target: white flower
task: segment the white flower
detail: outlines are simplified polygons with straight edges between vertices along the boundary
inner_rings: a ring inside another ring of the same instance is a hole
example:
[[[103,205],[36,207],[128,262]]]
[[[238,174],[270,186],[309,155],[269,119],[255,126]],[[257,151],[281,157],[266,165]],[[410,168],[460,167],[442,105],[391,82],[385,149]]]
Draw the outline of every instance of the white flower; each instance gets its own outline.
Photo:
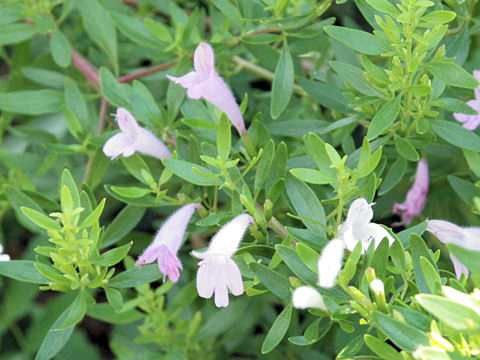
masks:
[[[385,228],[378,224],[370,222],[373,217],[372,203],[371,205],[363,197],[358,199],[354,200],[350,206],[346,219],[339,229],[339,238],[343,240],[347,249],[352,252],[359,241],[362,243],[362,252],[364,254],[373,240],[376,248],[384,238],[388,239],[390,245],[393,243],[394,239]]]
[[[378,297],[379,296],[383,293],[385,292],[383,282],[379,279],[375,279],[370,282],[370,288],[375,295],[376,296]]]
[[[334,286],[337,279],[338,274],[341,270],[345,247],[344,241],[336,238],[330,241],[324,248],[322,252],[318,262],[319,286],[329,288]]]
[[[140,126],[138,124],[132,114],[123,108],[118,108],[116,114],[116,120],[121,131],[108,139],[103,148],[103,152],[113,160],[120,155],[127,157],[131,156],[137,151],[144,154],[157,158],[157,159],[170,158],[171,154],[165,144],[156,138],[154,134]]]
[[[300,309],[314,308],[318,308],[326,311],[327,309],[324,303],[323,299],[321,295],[317,290],[312,287],[308,286],[302,286],[297,288],[296,288],[293,294],[292,298],[292,302],[294,307]]]
[[[236,264],[231,258],[236,252],[246,230],[254,221],[250,215],[246,214],[242,214],[237,216],[221,228],[212,239],[206,252],[201,252],[193,251],[192,254],[196,257],[203,260],[198,264],[200,267],[197,273],[197,290],[200,297],[209,298],[215,293],[215,305],[218,307],[225,307],[229,305],[228,288],[236,296],[241,295],[244,289],[240,270]]]
[[[3,254],[3,247],[0,243],[0,262],[9,261],[10,261],[10,256],[7,254]]]

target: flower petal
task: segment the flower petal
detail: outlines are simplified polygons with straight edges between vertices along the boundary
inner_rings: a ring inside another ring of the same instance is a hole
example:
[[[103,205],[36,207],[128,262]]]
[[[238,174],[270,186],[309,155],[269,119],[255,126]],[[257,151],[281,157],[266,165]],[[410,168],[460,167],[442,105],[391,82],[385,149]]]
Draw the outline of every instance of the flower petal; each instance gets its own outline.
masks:
[[[299,309],[316,308],[327,310],[321,295],[317,290],[312,287],[308,286],[302,286],[297,288],[296,288],[293,294],[292,298],[292,302],[294,307]]]
[[[130,112],[124,108],[119,108],[117,109],[116,114],[116,120],[120,129],[124,132],[131,133],[135,133],[139,127],[138,123]]]
[[[121,155],[128,157],[135,153],[136,137],[129,133],[120,132],[111,137],[104,145],[103,150],[106,156],[109,156],[112,160]]]
[[[192,99],[200,99],[202,96],[202,85],[205,80],[203,77],[195,72],[190,72],[181,77],[175,77],[168,75],[166,77],[178,84],[187,89],[187,96]]]
[[[217,307],[227,307],[229,303],[229,300],[227,287],[225,283],[220,282],[215,284],[215,296],[214,300]]]
[[[254,223],[253,217],[248,214],[242,214],[237,216],[221,228],[212,239],[207,251],[211,254],[221,254],[227,257],[231,257],[236,252],[245,232],[250,225]]]
[[[455,244],[459,246],[464,246],[464,232],[462,228],[454,224],[444,220],[427,220],[427,230],[437,237],[442,243],[446,244],[451,243]]]
[[[329,288],[334,286],[342,266],[343,257],[344,257],[345,244],[342,240],[338,239],[333,239],[326,245],[322,251],[321,255],[318,262],[319,286]]]
[[[154,134],[149,131],[145,129],[140,127],[137,132],[138,136],[136,150],[142,153],[153,157],[158,159],[171,158],[171,153],[164,143],[159,140]]]
[[[209,298],[213,295],[215,288],[215,281],[217,280],[213,271],[212,273],[212,268],[206,264],[199,263],[200,266],[197,272],[197,276],[196,283],[197,291],[200,297],[205,298]]]
[[[209,44],[205,43],[200,43],[196,49],[194,55],[194,67],[196,71],[200,75],[207,77],[212,74],[215,70],[214,59],[214,53],[212,48]]]
[[[226,283],[227,287],[231,290],[232,294],[236,296],[242,295],[244,290],[243,283],[241,273],[236,263],[231,259],[227,259],[224,270],[225,271]]]
[[[467,278],[469,276],[469,272],[468,270],[454,255],[450,254],[450,258],[453,264],[455,273],[458,280],[460,280],[462,273],[466,273],[465,274]]]

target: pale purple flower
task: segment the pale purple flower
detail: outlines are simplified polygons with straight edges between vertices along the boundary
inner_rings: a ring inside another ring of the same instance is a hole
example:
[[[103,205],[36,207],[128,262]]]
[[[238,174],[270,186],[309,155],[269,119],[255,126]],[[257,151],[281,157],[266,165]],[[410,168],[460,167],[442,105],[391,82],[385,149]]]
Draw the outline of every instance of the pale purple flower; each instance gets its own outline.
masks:
[[[188,225],[189,221],[195,210],[199,208],[200,204],[196,203],[192,203],[182,207],[170,216],[161,227],[150,246],[148,246],[142,255],[137,260],[136,266],[139,267],[157,260],[159,269],[164,275],[164,282],[167,275],[172,282],[177,282],[182,265],[177,256],[177,253],[184,237],[184,234]]]
[[[292,298],[292,302],[294,307],[300,309],[316,308],[321,309],[327,311],[327,308],[320,293],[314,288],[309,286],[302,286],[295,289]]]
[[[346,219],[339,229],[339,238],[344,241],[346,247],[349,251],[353,251],[358,242],[362,242],[362,252],[364,254],[373,240],[376,248],[384,238],[388,239],[390,245],[392,245],[394,239],[385,228],[378,224],[370,222],[373,217],[372,204],[369,204],[365,198],[358,198],[351,203]]]
[[[475,130],[480,124],[480,88],[476,88],[474,91],[475,99],[467,101],[467,105],[478,113],[475,115],[471,115],[460,113],[454,113],[453,115],[456,120],[462,123],[464,128],[471,130]],[[480,71],[475,70],[473,73],[474,77],[480,82]]]
[[[3,254],[3,247],[0,243],[0,262],[10,261],[10,256],[7,254]]]
[[[318,262],[319,286],[329,288],[334,286],[342,266],[343,256],[344,258],[345,245],[344,241],[336,238],[332,240],[326,245],[322,251],[321,255]]]
[[[229,305],[228,288],[236,296],[241,295],[244,291],[241,273],[237,265],[231,258],[236,252],[246,230],[254,221],[250,215],[246,214],[242,214],[237,216],[221,228],[212,239],[206,252],[193,251],[192,254],[196,257],[203,260],[199,264],[199,269],[197,273],[197,290],[200,297],[209,298],[215,293],[215,305],[218,307],[225,307]]]
[[[480,252],[480,227],[471,227],[463,228],[444,220],[427,220],[427,230],[437,237],[442,243],[447,244],[451,243],[469,250]],[[459,280],[463,272],[468,276],[468,270],[454,255],[450,254],[450,257],[454,266],[455,274]]]
[[[400,204],[396,203],[393,208],[394,213],[402,216],[402,224],[409,224],[413,218],[419,215],[423,211],[427,196],[429,184],[428,162],[422,158],[418,163],[415,178],[413,185],[407,194],[405,202]]]
[[[164,143],[157,139],[154,134],[140,126],[130,112],[123,108],[118,108],[116,114],[116,120],[121,131],[108,139],[103,148],[103,152],[113,160],[120,155],[128,157],[138,152],[157,158],[157,159],[170,158],[171,154],[169,150]]]
[[[240,135],[246,135],[246,130],[243,118],[238,105],[231,91],[215,70],[213,47],[206,43],[200,43],[194,53],[194,67],[195,71],[190,72],[181,77],[175,77],[168,75],[166,76],[171,80],[187,89],[187,96],[192,99],[198,99],[203,98],[225,113],[237,130]]]

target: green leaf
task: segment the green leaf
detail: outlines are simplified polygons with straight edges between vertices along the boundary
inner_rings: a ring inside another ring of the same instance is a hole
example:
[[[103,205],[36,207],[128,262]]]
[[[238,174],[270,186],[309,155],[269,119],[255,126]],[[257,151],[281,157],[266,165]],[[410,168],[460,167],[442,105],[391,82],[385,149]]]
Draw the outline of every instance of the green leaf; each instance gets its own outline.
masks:
[[[480,252],[467,249],[457,245],[453,244],[447,244],[446,246],[453,255],[469,270],[476,275],[480,275]]]
[[[441,288],[442,284],[439,272],[426,257],[420,256],[420,262],[421,268],[428,287],[431,293],[433,294],[441,292]]]
[[[138,187],[132,186],[134,187],[127,187],[111,186],[111,190],[120,195],[124,197],[131,198],[139,198],[151,193],[152,190],[148,188]]]
[[[383,94],[367,81],[366,80],[363,74],[363,70],[357,67],[347,63],[336,61],[331,61],[330,65],[333,69],[336,72],[347,82],[355,89],[361,93],[368,96],[383,97]]]
[[[100,303],[96,304],[88,309],[87,314],[89,316],[107,323],[118,324],[126,324],[133,323],[145,317],[144,314],[134,309],[119,312],[113,307],[108,303]],[[108,288],[111,290],[116,290],[114,289]]]
[[[272,326],[267,334],[262,346],[261,352],[264,354],[268,353],[274,349],[281,341],[285,335],[287,331],[290,324],[291,317],[292,311],[292,304],[288,304],[282,311],[274,322]]]
[[[92,226],[96,223],[97,223],[103,211],[104,206],[106,201],[105,197],[99,204],[83,221],[80,226],[80,229],[87,228]]]
[[[350,113],[354,112],[349,106],[348,101],[343,94],[341,90],[336,87],[332,84],[327,84],[316,81],[310,80],[303,78],[299,78],[298,82],[303,89],[317,102],[322,105],[330,109],[338,111],[342,113]]]
[[[65,68],[69,66],[71,62],[71,48],[68,39],[59,29],[51,34],[50,41],[50,49],[53,59],[58,66]]]
[[[223,183],[218,177],[218,176],[206,168],[203,167],[196,164],[181,160],[171,159],[163,159],[162,161],[166,168],[170,170],[176,175],[185,180],[191,183],[198,185],[205,186],[222,185]],[[204,174],[206,176],[199,175],[199,173]],[[194,172],[193,169],[197,170],[199,172]]]
[[[65,92],[65,104],[66,108],[73,112],[80,123],[81,123],[83,128],[89,128],[89,118],[87,105],[82,93],[79,88],[76,82],[66,76],[64,84]]]
[[[80,197],[75,181],[72,176],[69,170],[68,169],[64,169],[61,180],[60,189],[62,189],[64,185],[68,188],[72,199],[73,208],[77,208],[81,206]]]
[[[62,74],[56,71],[48,70],[40,68],[34,67],[22,67],[21,72],[24,76],[32,81],[41,85],[44,87],[61,88],[63,87],[64,81],[66,77]]]
[[[64,321],[59,324],[57,328],[54,329],[54,331],[59,331],[67,329],[74,326],[82,320],[86,313],[87,309],[87,302],[86,298],[87,294],[85,289],[80,290],[78,295],[70,306],[66,310],[67,313]]]
[[[412,259],[415,278],[418,288],[421,293],[431,293],[424,273],[420,262],[422,257],[426,259],[436,268],[436,265],[423,239],[419,235],[412,233],[410,236],[410,247]]]
[[[276,245],[275,248],[278,253],[287,266],[291,269],[293,273],[297,276],[304,282],[310,285],[316,285],[318,280],[317,275],[306,266],[302,261],[295,250],[287,246],[283,245]]]
[[[107,227],[104,233],[103,237],[103,241],[102,248],[104,248],[112,245],[119,241],[133,229],[140,221],[142,219],[146,209],[130,205],[126,205],[115,218]]]
[[[380,146],[373,154],[369,155],[368,159],[361,165],[359,167],[356,172],[354,176],[355,178],[360,179],[369,175],[375,170],[379,163],[381,159],[382,151],[382,147]]]
[[[295,246],[297,252],[300,258],[307,267],[315,273],[319,272],[318,271],[318,261],[320,257],[320,256],[317,252],[306,245],[302,243],[298,242]]]
[[[403,357],[393,347],[389,345],[385,342],[371,335],[367,334],[364,337],[365,344],[377,355],[382,359],[397,360],[403,360]]]
[[[135,154],[133,156],[127,157],[121,157],[121,161],[129,173],[133,176],[138,180],[147,185],[151,185],[149,183],[142,174],[142,172],[146,172],[148,174],[153,177],[150,170],[148,166],[142,158],[139,155]]]
[[[454,145],[463,149],[475,151],[480,152],[480,137],[470,130],[466,129],[462,126],[456,123],[450,121],[438,120],[431,120],[431,126],[434,132],[443,139],[448,142]]]
[[[124,15],[120,13],[114,12],[110,12],[110,14],[117,27],[120,31],[122,33],[131,40],[141,45],[150,47],[157,48],[161,45],[159,41],[151,34],[147,25],[140,21],[135,19],[130,16]]]
[[[130,90],[129,85],[125,84],[120,84],[113,75],[107,68],[103,67],[100,70],[100,84],[102,95],[111,103],[118,107],[130,108]]]
[[[11,112],[19,114],[34,115],[39,115],[56,112],[60,111],[64,101],[63,94],[57,91],[45,89],[43,90],[29,90],[4,93],[0,93],[0,110]]]
[[[471,182],[455,176],[451,175],[447,177],[447,178],[450,185],[458,196],[467,204],[472,207],[474,206],[473,198],[480,196],[480,188],[476,186]]]
[[[376,36],[367,32],[359,30],[338,26],[326,26],[325,30],[329,36],[341,42],[347,46],[361,53],[369,55],[381,55],[390,52],[390,47]]]
[[[125,271],[114,277],[110,279],[108,285],[112,287],[120,288],[135,287],[144,284],[153,282],[158,280],[164,276],[158,269],[158,264],[151,264],[143,266],[142,268],[133,268]]]
[[[425,68],[437,78],[447,84],[453,86],[472,89],[476,88],[480,86],[479,82],[469,73],[464,69],[458,65],[452,62],[443,60],[437,60],[424,65]]]
[[[276,147],[275,155],[268,173],[265,183],[265,189],[267,193],[271,192],[275,184],[278,184],[279,179],[284,179],[285,177],[288,158],[288,150],[286,144],[282,142]]]
[[[84,29],[92,41],[102,48],[115,65],[117,64],[117,38],[114,24],[108,13],[98,0],[83,0],[75,2],[75,3],[81,15]]]
[[[266,180],[274,158],[275,154],[275,146],[274,141],[270,139],[267,143],[267,145],[263,148],[263,152],[261,157],[258,163],[254,184],[254,193],[255,199],[262,188]]]
[[[52,230],[61,231],[62,227],[54,220],[43,213],[26,207],[21,207],[22,212],[30,221],[44,229],[48,230]]]
[[[366,0],[366,4],[367,3],[376,10],[390,15],[395,19],[396,18],[401,14],[399,10],[388,0]]]
[[[399,137],[395,137],[394,141],[395,147],[397,151],[401,156],[410,161],[417,161],[421,158],[420,157],[416,149],[415,148],[407,139]]]
[[[38,271],[34,266],[35,262],[31,261],[23,260],[10,260],[12,261],[0,262],[0,274],[7,277],[12,278],[19,281],[30,282],[28,283],[46,284],[49,280],[40,273]]]
[[[474,151],[467,150],[463,150],[463,153],[469,167],[477,177],[480,177],[480,154]]]
[[[11,185],[5,184],[2,189],[4,194],[12,206],[19,221],[23,226],[30,230],[34,232],[44,232],[44,230],[38,226],[27,220],[25,218],[21,211],[21,207],[24,206],[38,211],[43,212],[42,208],[33,200],[28,196],[24,193]]]
[[[224,161],[228,159],[230,153],[231,147],[231,131],[230,122],[226,116],[222,114],[219,124],[217,126],[217,148],[218,154]]]
[[[324,209],[313,190],[301,181],[289,175],[286,180],[286,186],[287,194],[298,216],[313,220],[321,224],[325,224],[326,220]],[[325,236],[325,228],[308,221],[303,221],[304,225],[311,230],[323,237]]]
[[[117,311],[121,311],[121,310],[123,306],[123,298],[121,292],[113,288],[107,287],[104,288],[107,299],[110,305]]]
[[[242,17],[240,12],[238,8],[231,3],[230,1],[226,0],[217,0],[213,2],[214,7],[215,6],[224,14],[226,18],[230,20],[234,23],[239,27],[242,27]]]
[[[168,43],[172,43],[173,39],[167,27],[161,23],[148,18],[144,20],[144,23],[152,35],[160,41],[163,42]]]
[[[134,242],[130,242],[130,243],[124,245],[117,248],[112,249],[100,255],[100,257],[95,262],[95,264],[103,266],[112,266],[123,260],[128,253],[133,243]]]
[[[336,178],[327,173],[318,170],[306,168],[298,168],[290,170],[290,173],[297,178],[305,182],[315,184],[325,184],[334,183],[336,180]]]
[[[64,323],[67,318],[69,313],[70,307],[64,311],[51,327],[48,332],[42,343],[38,352],[36,355],[35,360],[48,360],[53,358],[64,346],[68,341],[74,329],[73,326],[67,329],[56,331],[60,325],[60,324]]]
[[[28,39],[32,37],[36,32],[35,27],[29,24],[17,23],[10,24],[0,25],[0,46],[10,44],[19,43]]]
[[[388,171],[379,189],[378,194],[383,195],[387,193],[397,185],[402,179],[406,171],[407,165],[406,160],[402,157],[398,157],[392,165]]]
[[[474,309],[445,297],[441,296],[425,294],[419,294],[414,297],[418,303],[429,312],[453,329],[461,332],[464,331],[471,331],[480,328],[480,315]]]
[[[437,25],[441,25],[450,22],[455,19],[456,15],[455,12],[451,11],[441,10],[437,10],[429,13],[421,17],[421,21],[425,23],[428,27],[432,27]]]
[[[294,75],[293,61],[289,50],[287,42],[285,42],[275,70],[275,74],[272,86],[271,104],[270,113],[273,119],[275,119],[279,117],[287,107],[293,93]]]
[[[368,128],[367,135],[368,140],[373,140],[378,136],[391,127],[391,126],[395,121],[399,114],[400,108],[399,97],[388,102],[376,113],[371,122]]]
[[[265,286],[274,294],[282,299],[287,300],[291,298],[290,285],[288,278],[269,268],[256,262],[252,262],[249,266],[250,268]]]
[[[429,338],[427,334],[408,324],[395,319],[378,311],[374,310],[372,313],[372,317],[379,329],[397,346],[403,350],[413,353],[419,346],[429,346]]]

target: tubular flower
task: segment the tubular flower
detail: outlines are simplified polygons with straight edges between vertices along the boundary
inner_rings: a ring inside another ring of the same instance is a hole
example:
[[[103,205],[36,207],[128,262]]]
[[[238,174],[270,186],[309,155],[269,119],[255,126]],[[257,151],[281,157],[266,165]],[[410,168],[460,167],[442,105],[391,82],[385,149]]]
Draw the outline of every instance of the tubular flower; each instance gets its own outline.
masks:
[[[428,164],[426,160],[422,158],[418,163],[414,183],[410,190],[408,191],[405,202],[400,204],[396,203],[393,208],[394,213],[402,216],[402,224],[409,224],[413,218],[419,215],[423,210],[426,200],[428,191],[429,183]]]
[[[237,296],[243,293],[243,285],[241,273],[237,265],[231,258],[236,252],[246,230],[254,221],[250,215],[246,214],[242,214],[237,216],[221,228],[212,239],[206,252],[192,252],[195,257],[203,260],[199,262],[199,269],[197,273],[197,290],[200,297],[209,298],[215,293],[215,305],[218,307],[225,307],[229,305],[228,289],[230,289],[233,295]]]
[[[177,253],[181,244],[190,219],[194,211],[201,206],[197,203],[193,203],[184,206],[179,209],[169,217],[161,227],[150,246],[148,246],[142,255],[137,260],[136,266],[139,267],[157,260],[159,269],[164,275],[164,282],[167,275],[172,282],[177,282],[180,275],[180,271],[183,267],[177,256]]]
[[[213,49],[208,43],[200,43],[194,53],[194,67],[195,71],[190,72],[181,77],[166,76],[171,80],[187,89],[187,96],[192,99],[198,99],[203,98],[225,113],[237,130],[240,135],[246,134],[246,130],[242,116],[238,105],[231,91],[215,70]]]
[[[154,134],[140,126],[130,112],[123,108],[118,108],[116,114],[116,120],[121,131],[108,139],[103,148],[103,152],[113,160],[120,155],[127,157],[131,156],[137,151],[144,154],[157,158],[157,159],[170,158],[171,154],[165,144],[156,138]]]
[[[475,227],[463,228],[444,220],[429,220],[427,223],[427,230],[437,237],[442,243],[447,244],[451,243],[473,251],[480,251],[480,227]],[[460,279],[463,272],[467,277],[469,273],[468,270],[455,256],[451,254],[450,257],[452,261],[457,278]]]
[[[454,113],[453,115],[456,120],[462,123],[464,128],[471,130],[475,130],[480,124],[480,88],[476,88],[474,91],[475,99],[467,101],[467,105],[478,113],[475,115],[471,115],[460,113]],[[473,73],[474,77],[480,82],[480,71],[475,70]]]
[[[308,286],[302,286],[297,288],[296,288],[293,294],[292,298],[292,302],[294,307],[300,309],[314,308],[318,308],[326,311],[327,309],[321,295],[317,290],[312,287]]]
[[[10,256],[7,254],[3,254],[3,247],[0,243],[0,262],[9,261],[10,261]]]
[[[334,286],[341,268],[344,255],[345,245],[344,241],[340,239],[333,239],[326,245],[322,251],[321,255],[318,262],[319,286],[329,288]]]
[[[346,247],[349,251],[353,251],[358,242],[362,242],[362,252],[364,254],[373,240],[376,248],[384,238],[388,239],[390,245],[393,243],[394,239],[385,228],[378,224],[370,222],[373,217],[372,204],[369,204],[365,198],[358,198],[351,203],[346,219],[339,229],[339,238],[344,241]]]

